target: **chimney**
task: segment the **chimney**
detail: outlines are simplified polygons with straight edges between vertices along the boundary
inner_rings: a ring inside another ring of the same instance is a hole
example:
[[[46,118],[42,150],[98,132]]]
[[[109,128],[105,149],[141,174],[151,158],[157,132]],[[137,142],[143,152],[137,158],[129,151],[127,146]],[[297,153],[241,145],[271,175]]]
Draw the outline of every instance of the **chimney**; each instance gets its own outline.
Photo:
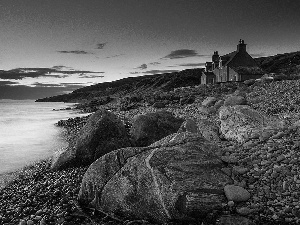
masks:
[[[218,51],[215,51],[213,56],[212,57],[212,62],[218,62],[219,60],[219,58]]]
[[[246,43],[245,45],[244,40],[240,39],[239,44],[237,46],[237,52],[246,52]]]

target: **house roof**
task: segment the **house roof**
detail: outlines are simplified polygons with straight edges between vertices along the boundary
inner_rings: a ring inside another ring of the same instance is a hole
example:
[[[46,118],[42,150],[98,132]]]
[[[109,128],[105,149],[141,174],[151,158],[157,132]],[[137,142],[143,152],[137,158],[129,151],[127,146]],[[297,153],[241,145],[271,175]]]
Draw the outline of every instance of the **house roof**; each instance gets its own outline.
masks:
[[[215,74],[213,72],[209,71],[207,72],[203,71],[202,73],[206,75],[207,76],[215,76]]]
[[[236,51],[229,53],[225,55],[221,56],[222,61],[226,61],[227,62],[223,65],[225,66],[233,59],[238,52]]]

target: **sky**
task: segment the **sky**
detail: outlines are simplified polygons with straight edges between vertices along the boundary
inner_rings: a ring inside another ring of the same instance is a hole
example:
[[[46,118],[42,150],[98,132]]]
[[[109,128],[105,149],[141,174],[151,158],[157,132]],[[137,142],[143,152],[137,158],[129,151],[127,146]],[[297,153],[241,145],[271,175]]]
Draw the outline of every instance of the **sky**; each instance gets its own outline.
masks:
[[[61,94],[68,93],[80,87],[129,77],[177,71],[187,69],[203,67],[206,61],[211,61],[211,55],[218,50],[220,55],[235,51],[239,40],[243,39],[247,45],[247,52],[254,57],[268,56],[283,53],[300,51],[300,0],[295,0],[0,0],[0,99],[34,99]]]

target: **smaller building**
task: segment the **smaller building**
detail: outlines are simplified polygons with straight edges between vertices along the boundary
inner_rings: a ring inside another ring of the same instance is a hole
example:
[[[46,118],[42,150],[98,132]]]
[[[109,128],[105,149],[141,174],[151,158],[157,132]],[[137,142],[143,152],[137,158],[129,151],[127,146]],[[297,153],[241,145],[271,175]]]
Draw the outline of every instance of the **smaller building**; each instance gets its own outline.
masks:
[[[239,43],[237,46],[237,50],[228,54],[219,57],[218,51],[215,51],[212,57],[212,62],[206,62],[205,66],[205,70],[202,74],[201,81],[201,84],[203,80],[203,84],[224,82],[235,81],[243,81],[251,79],[255,79],[259,78],[264,74],[262,69],[258,65],[252,57],[247,53],[246,49],[246,45],[243,40],[240,39]]]

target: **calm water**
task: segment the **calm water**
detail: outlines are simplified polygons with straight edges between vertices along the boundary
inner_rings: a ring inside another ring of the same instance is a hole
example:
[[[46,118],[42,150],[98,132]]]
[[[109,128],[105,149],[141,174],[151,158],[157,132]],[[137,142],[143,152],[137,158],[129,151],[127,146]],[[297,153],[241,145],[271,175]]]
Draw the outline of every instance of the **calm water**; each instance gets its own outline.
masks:
[[[54,124],[59,120],[79,116],[78,114],[71,110],[53,111],[53,109],[59,109],[72,106],[74,104],[54,103],[37,103],[31,100],[20,101],[10,100],[0,100],[0,174],[14,171],[32,162],[49,157],[56,150],[67,145],[67,144],[60,136],[61,128],[55,126]]]

